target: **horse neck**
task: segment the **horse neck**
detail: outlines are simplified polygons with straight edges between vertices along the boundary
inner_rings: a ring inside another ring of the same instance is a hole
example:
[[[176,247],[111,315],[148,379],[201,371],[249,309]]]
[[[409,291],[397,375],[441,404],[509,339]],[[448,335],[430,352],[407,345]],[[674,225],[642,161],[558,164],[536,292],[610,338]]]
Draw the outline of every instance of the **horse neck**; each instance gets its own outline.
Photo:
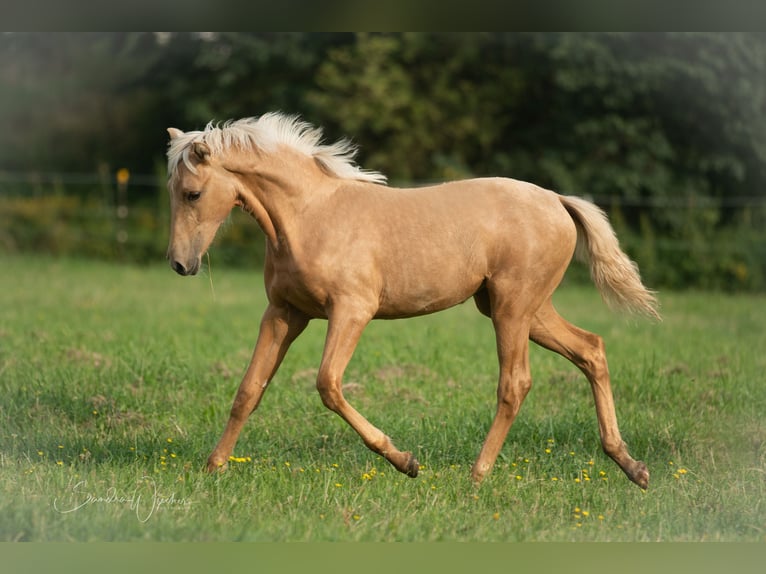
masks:
[[[279,251],[300,239],[300,219],[309,204],[319,201],[331,194],[337,187],[337,181],[325,174],[314,160],[293,152],[261,157],[255,166],[242,173],[245,190],[241,194],[241,207],[255,218],[274,248]]]

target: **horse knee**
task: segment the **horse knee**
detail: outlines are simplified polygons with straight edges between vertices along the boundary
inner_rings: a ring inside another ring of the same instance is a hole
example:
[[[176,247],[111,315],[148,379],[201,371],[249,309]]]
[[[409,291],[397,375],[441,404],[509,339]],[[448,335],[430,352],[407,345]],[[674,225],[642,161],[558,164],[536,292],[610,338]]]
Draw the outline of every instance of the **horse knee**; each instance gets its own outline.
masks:
[[[325,407],[334,412],[338,412],[342,403],[344,400],[341,390],[340,381],[330,376],[320,375],[317,380],[316,386],[322,401]]]
[[[500,407],[507,409],[514,417],[522,403],[532,386],[532,378],[528,375],[516,377],[506,384],[501,383],[498,395],[498,403]]]

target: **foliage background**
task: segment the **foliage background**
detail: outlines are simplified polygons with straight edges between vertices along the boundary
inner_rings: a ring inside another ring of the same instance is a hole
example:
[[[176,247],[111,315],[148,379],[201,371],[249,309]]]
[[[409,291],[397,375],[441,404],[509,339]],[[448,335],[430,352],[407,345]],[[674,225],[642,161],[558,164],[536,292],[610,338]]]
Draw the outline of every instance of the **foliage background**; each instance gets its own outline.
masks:
[[[625,248],[637,261],[651,286],[762,290],[766,287],[766,35],[751,33],[387,33],[192,33],[15,34],[0,34],[0,250],[8,252],[40,251],[56,255],[78,255],[138,262],[162,259],[167,236],[164,154],[167,126],[198,130],[209,121],[256,115],[275,109],[298,114],[324,128],[328,139],[350,136],[360,147],[359,164],[386,172],[392,185],[417,185],[464,177],[498,175],[528,180],[564,193],[587,195],[609,211]],[[255,265],[261,260],[263,243],[257,226],[240,222],[238,213],[212,253],[217,263]],[[120,189],[114,175],[122,167],[132,174],[126,189]]]

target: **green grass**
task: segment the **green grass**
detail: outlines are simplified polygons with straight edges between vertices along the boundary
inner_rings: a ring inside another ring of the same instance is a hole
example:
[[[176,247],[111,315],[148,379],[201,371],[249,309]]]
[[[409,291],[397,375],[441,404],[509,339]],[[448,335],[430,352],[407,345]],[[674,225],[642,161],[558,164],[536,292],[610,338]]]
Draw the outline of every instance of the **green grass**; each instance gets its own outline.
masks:
[[[590,391],[584,378],[565,359],[532,347],[533,386],[491,475],[476,489],[468,476],[494,412],[496,360],[491,324],[468,303],[444,313],[406,321],[375,322],[367,329],[344,380],[348,399],[401,448],[415,452],[423,467],[417,480],[406,478],[365,448],[351,428],[323,407],[313,385],[327,324],[316,321],[294,344],[275,380],[241,436],[229,471],[212,477],[201,470],[223,427],[240,377],[247,365],[265,300],[260,273],[213,268],[214,296],[207,276],[181,279],[164,266],[142,268],[40,258],[2,257],[0,298],[0,540],[65,541],[118,540],[199,541],[608,541],[766,541],[766,385],[766,318],[764,297],[692,293],[661,293],[665,321],[659,325],[619,317],[606,309],[592,287],[568,285],[555,298],[564,317],[606,338],[621,430],[634,456],[647,461],[652,477],[649,491],[641,491],[601,452]]]

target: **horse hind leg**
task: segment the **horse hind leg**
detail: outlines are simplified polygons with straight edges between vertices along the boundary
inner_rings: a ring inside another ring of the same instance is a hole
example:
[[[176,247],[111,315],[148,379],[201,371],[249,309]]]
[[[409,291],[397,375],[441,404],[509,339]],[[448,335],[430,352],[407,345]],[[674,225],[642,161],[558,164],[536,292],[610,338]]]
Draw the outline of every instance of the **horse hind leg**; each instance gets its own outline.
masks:
[[[619,431],[603,341],[601,337],[572,325],[559,316],[549,301],[538,310],[533,320],[529,336],[534,342],[565,357],[577,366],[585,375],[590,383],[594,398],[602,447],[605,453],[616,462],[630,480],[643,489],[648,487],[649,473],[645,463],[633,459],[630,455]]]
[[[472,478],[479,483],[493,466],[509,431],[532,384],[529,364],[528,349],[529,329],[528,318],[526,321],[515,312],[512,305],[498,301],[497,297],[490,302],[490,298],[478,294],[475,298],[476,303],[482,313],[491,315],[496,334],[499,370],[496,413],[480,452],[472,468]]]

